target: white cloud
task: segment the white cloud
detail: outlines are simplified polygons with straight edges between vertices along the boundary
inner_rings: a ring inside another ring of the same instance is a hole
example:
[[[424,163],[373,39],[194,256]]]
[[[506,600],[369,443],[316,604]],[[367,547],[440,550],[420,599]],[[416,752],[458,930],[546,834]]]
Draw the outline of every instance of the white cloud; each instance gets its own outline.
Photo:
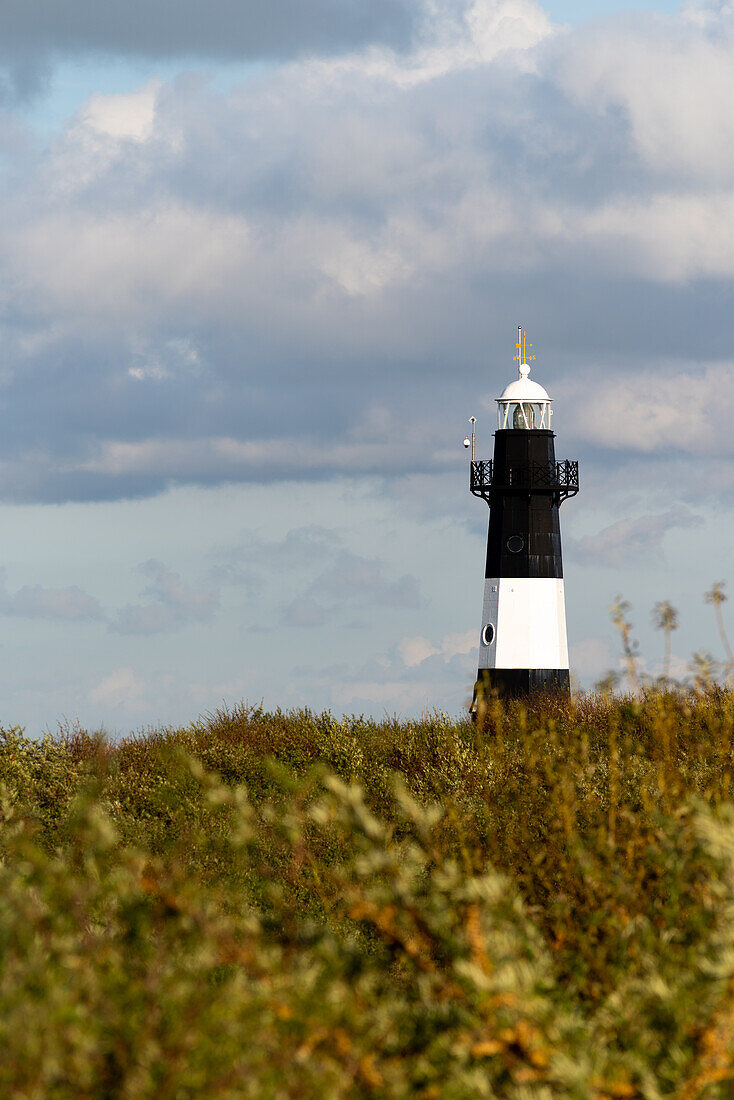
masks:
[[[554,32],[547,13],[541,5],[530,0],[472,0],[465,4],[448,4],[440,0],[427,0],[420,44],[411,54],[399,54],[385,47],[375,47],[363,52],[321,63],[316,69],[316,75],[330,79],[347,75],[367,77],[374,81],[390,82],[404,90],[457,71],[470,70],[488,64],[508,52],[529,51]],[[523,57],[519,64],[529,64]]]
[[[583,387],[579,387],[577,378],[569,378],[561,390],[564,400],[573,402],[575,409],[569,425],[575,438],[618,451],[643,453],[670,452],[718,456],[732,453],[734,441],[730,426],[734,420],[734,366],[730,363],[718,363],[696,368],[682,369],[678,367],[641,369],[633,373],[611,374],[605,377],[588,374]]]
[[[577,540],[567,540],[568,551],[575,560],[591,565],[618,566],[633,563],[643,558],[648,563],[663,560],[662,545],[664,536],[671,530],[678,528],[690,528],[704,524],[702,518],[684,507],[676,507],[664,513],[619,520],[596,534],[587,536]]]
[[[121,710],[134,713],[142,708],[146,703],[145,697],[147,688],[146,684],[138,678],[131,667],[124,667],[114,671],[100,680],[88,693],[88,698],[91,703],[109,710]]]
[[[687,0],[681,6],[681,16],[692,23],[702,27],[710,26],[717,23],[721,18],[734,15],[734,3],[730,0]]]
[[[412,668],[420,664],[430,657],[439,652],[431,643],[429,640],[423,637],[406,637],[399,642],[397,648],[400,656],[403,662],[408,668]]]
[[[690,279],[731,277],[734,272],[734,195],[728,190],[708,190],[704,193],[679,194],[662,191],[642,198],[618,199],[578,218],[574,235],[579,245],[596,251],[600,261],[621,274],[637,273],[647,278],[665,283],[680,283]]]
[[[681,172],[705,181],[730,176],[734,167],[732,104],[734,95],[732,64],[734,56],[734,22],[723,9],[716,15],[710,10],[707,27],[686,15],[676,18],[640,14],[636,18],[599,21],[566,38],[559,51],[557,72],[560,85],[579,105],[601,116],[618,110],[628,123],[635,151],[647,166],[663,171]]]
[[[139,381],[151,380],[156,381],[162,381],[171,377],[170,370],[157,363],[153,363],[145,366],[131,367],[128,370],[129,376]]]
[[[97,133],[116,139],[123,139],[141,142],[147,140],[153,132],[157,94],[161,85],[159,81],[152,81],[136,91],[126,94],[94,94],[82,108],[77,117],[77,124],[88,127]]]
[[[187,309],[194,316],[212,316],[231,306],[249,247],[249,230],[243,218],[168,202],[126,214],[111,212],[102,216],[89,212],[65,212],[46,215],[12,236],[7,243],[15,252],[16,271],[27,286],[49,297],[58,311],[95,324],[136,319],[138,323],[149,323],[160,309]]]
[[[435,644],[424,637],[405,637],[398,643],[397,650],[404,665],[409,668],[414,668],[422,664],[432,657],[440,657],[444,662],[448,662],[457,656],[473,653],[477,646],[477,633],[471,630],[464,632],[447,634]]]

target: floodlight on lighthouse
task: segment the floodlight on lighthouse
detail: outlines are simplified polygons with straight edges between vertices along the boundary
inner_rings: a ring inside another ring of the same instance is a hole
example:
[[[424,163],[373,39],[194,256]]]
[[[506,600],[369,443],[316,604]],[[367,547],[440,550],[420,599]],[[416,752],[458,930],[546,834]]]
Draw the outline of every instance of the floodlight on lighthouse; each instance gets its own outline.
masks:
[[[475,431],[476,417],[470,417],[470,422],[472,426],[471,435],[464,438],[463,444],[465,448],[471,447],[471,461],[474,462],[475,458]]]

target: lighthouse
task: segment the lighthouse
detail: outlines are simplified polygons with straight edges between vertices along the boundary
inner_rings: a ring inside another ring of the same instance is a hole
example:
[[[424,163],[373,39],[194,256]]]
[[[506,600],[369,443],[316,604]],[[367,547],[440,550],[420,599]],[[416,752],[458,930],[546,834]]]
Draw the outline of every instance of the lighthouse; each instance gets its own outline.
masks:
[[[559,511],[562,502],[579,491],[578,461],[556,461],[551,419],[553,402],[544,388],[530,378],[531,347],[520,325],[517,344],[518,378],[509,384],[497,400],[497,423],[492,461],[475,459],[475,419],[465,445],[471,446],[470,493],[485,500],[490,508],[478,668],[472,710],[475,714],[478,701],[492,693],[505,697],[523,696],[538,691],[569,693],[570,685]]]

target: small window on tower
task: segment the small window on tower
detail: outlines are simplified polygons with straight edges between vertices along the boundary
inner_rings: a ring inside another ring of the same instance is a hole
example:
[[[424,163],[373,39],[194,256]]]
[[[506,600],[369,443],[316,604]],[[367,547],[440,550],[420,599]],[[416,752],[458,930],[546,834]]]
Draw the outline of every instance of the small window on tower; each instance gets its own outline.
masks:
[[[508,539],[506,544],[508,551],[514,554],[522,552],[525,547],[525,540],[522,536],[515,534]]]
[[[482,643],[486,646],[490,646],[494,640],[495,632],[494,626],[491,624],[486,624],[482,632]]]

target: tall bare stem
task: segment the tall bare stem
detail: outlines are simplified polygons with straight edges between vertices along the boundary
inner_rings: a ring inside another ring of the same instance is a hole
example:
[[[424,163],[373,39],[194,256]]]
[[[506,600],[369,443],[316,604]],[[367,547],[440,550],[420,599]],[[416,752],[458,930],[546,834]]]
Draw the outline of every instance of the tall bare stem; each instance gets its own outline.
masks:
[[[665,638],[663,675],[662,679],[665,687],[670,686],[670,668],[672,652],[672,632],[678,628],[678,613],[675,607],[668,601],[663,601],[655,604],[652,613],[653,621],[656,629],[664,631]]]
[[[618,594],[610,607],[611,617],[614,625],[619,632],[622,643],[623,654],[627,675],[633,690],[637,693],[642,689],[636,663],[638,650],[638,642],[632,638],[632,625],[627,616],[631,605]]]
[[[727,601],[728,597],[724,591],[725,581],[720,581],[713,584],[711,589],[705,593],[705,603],[713,604],[719,633],[726,655],[727,679],[731,677],[734,667],[734,655],[725,628],[723,620],[722,605]]]

